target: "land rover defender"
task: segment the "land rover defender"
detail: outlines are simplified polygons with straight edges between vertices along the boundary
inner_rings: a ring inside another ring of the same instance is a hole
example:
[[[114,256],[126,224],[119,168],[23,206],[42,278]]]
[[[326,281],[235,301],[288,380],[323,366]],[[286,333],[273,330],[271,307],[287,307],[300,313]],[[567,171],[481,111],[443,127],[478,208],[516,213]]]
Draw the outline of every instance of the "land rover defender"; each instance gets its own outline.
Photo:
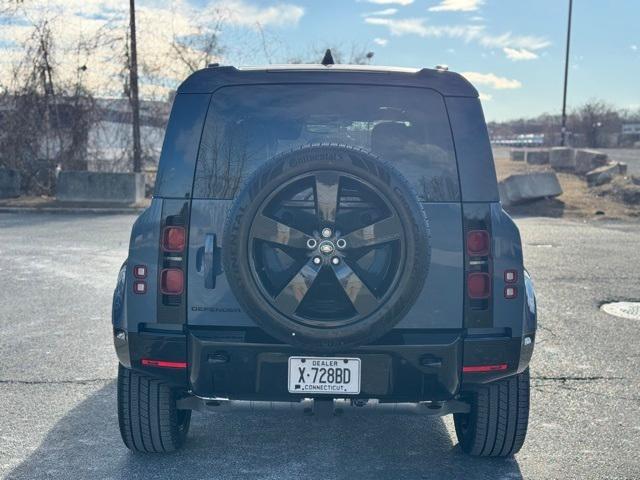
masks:
[[[311,415],[326,411],[336,414],[359,409],[394,409],[434,415],[453,414],[461,450],[477,456],[509,456],[521,449],[527,429],[529,405],[529,368],[536,334],[536,304],[532,283],[524,266],[518,228],[501,207],[489,138],[477,90],[461,76],[445,69],[410,69],[328,65],[239,68],[215,65],[192,74],[177,90],[167,127],[151,203],[133,225],[128,256],[118,276],[113,305],[113,335],[119,363],[117,400],[120,429],[125,445],[136,452],[166,452],[179,448],[185,441],[193,410],[265,402],[264,412],[283,404]]]

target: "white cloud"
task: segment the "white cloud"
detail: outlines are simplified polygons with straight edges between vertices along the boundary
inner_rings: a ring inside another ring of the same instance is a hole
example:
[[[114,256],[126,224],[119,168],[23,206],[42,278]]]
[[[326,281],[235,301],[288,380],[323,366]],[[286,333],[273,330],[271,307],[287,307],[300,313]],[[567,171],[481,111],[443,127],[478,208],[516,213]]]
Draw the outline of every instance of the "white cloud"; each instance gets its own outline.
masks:
[[[508,47],[504,47],[503,51],[506,55],[508,59],[515,60],[515,61],[520,60],[528,60],[537,59],[538,55],[534,52],[526,49],[516,49]]]
[[[421,36],[428,36],[429,32],[428,28],[424,24],[424,20],[416,18],[399,19],[381,18],[365,18],[365,22],[374,25],[379,25],[386,26],[392,35],[400,36],[407,34],[415,34]]]
[[[543,37],[515,35],[509,32],[498,35],[488,33],[484,25],[462,24],[464,25],[428,25],[425,18],[379,18],[367,17],[365,23],[387,27],[391,35],[398,36],[412,34],[424,37],[445,38],[459,38],[466,42],[475,42],[487,48],[506,48],[524,50],[531,52],[548,47],[551,43]]]
[[[513,79],[509,79],[504,77],[500,77],[492,73],[466,72],[462,72],[461,75],[462,75],[473,84],[488,86],[495,89],[519,89],[522,85],[520,81]]]
[[[636,51],[638,50],[638,45],[637,45],[634,44],[630,46],[631,50]]]
[[[366,13],[362,15],[366,17],[371,16],[389,16],[394,15],[398,12],[398,8],[387,8],[389,9],[385,9]]]
[[[374,38],[373,42],[376,43],[376,44],[384,47],[385,46],[388,44],[388,39],[384,38],[381,38],[377,37],[379,38]]]
[[[442,0],[440,4],[430,7],[429,11],[439,12],[440,11],[474,11],[478,9],[480,5],[484,4],[484,0]]]
[[[257,23],[263,26],[272,25],[278,26],[289,25],[296,25],[304,14],[304,9],[300,6],[288,4],[280,4],[263,8],[249,4],[242,0],[226,0],[217,4],[218,8],[224,9],[227,13],[226,17],[227,21],[240,26],[255,26]]]
[[[505,33],[500,35],[478,34],[478,41],[484,46],[492,48],[503,48],[507,47],[531,50],[539,50],[547,47],[551,45],[551,42],[542,37],[532,36],[526,36],[514,35],[510,32]]]
[[[370,3],[382,5],[397,4],[397,5],[406,6],[411,4],[415,1],[413,0],[365,0]]]
[[[489,101],[494,97],[490,94],[488,94],[481,92],[479,92],[479,99],[482,101]]]

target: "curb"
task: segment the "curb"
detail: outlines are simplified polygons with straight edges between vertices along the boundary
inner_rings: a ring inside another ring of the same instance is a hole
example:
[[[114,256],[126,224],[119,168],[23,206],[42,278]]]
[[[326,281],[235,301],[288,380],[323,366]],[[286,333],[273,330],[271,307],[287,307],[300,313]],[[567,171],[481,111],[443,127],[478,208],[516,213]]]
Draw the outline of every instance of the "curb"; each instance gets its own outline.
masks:
[[[138,214],[145,210],[146,207],[137,207],[107,208],[91,207],[87,208],[81,207],[19,207],[0,207],[0,213],[49,213],[72,214]]]

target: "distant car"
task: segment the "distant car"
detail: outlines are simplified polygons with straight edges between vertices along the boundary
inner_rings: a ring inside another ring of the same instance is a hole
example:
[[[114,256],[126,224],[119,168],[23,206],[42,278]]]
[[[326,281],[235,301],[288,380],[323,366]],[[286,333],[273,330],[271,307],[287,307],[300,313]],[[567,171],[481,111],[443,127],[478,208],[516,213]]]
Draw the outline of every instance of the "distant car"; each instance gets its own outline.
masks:
[[[133,225],[128,257],[119,274],[113,307],[114,340],[119,362],[117,403],[122,438],[131,451],[166,452],[181,447],[190,426],[191,411],[245,401],[290,402],[289,409],[304,406],[304,411],[395,408],[436,415],[454,414],[457,437],[464,452],[482,456],[509,456],[521,449],[527,429],[529,406],[529,368],[537,328],[534,289],[524,268],[519,230],[501,207],[489,139],[477,91],[460,75],[441,69],[416,70],[332,65],[291,66],[250,69],[215,66],[194,73],[178,89],[166,133],[152,203]]]

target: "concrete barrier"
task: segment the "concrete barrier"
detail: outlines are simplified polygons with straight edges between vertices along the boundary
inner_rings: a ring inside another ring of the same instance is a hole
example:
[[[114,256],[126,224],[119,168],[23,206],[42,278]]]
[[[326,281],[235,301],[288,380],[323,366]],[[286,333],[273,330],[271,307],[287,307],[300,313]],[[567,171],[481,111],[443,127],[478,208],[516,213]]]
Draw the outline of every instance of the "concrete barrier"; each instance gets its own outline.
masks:
[[[575,154],[573,149],[568,147],[553,147],[550,151],[550,158],[549,158],[551,167],[556,170],[569,170],[571,171],[575,169]]]
[[[140,173],[111,173],[80,171],[60,171],[56,186],[56,198],[61,201],[91,203],[97,202],[129,205],[141,202],[145,195],[145,184],[144,175]]]
[[[586,179],[589,186],[602,185],[611,181],[615,175],[625,174],[627,169],[625,164],[614,162],[594,169],[586,173]]]
[[[596,168],[607,164],[608,160],[607,155],[599,151],[590,149],[577,149],[575,152],[575,172],[579,174],[584,174]]]
[[[548,197],[555,197],[561,195],[563,192],[555,173],[550,171],[525,174],[515,174],[508,177],[499,183],[500,198],[503,205],[510,205],[522,203]]]
[[[8,198],[19,197],[21,192],[21,176],[19,171],[5,168],[0,168],[0,198]]]
[[[526,151],[527,150],[521,149],[511,149],[510,152],[510,160],[513,161],[525,161]]]
[[[526,151],[526,162],[530,164],[537,164],[535,165],[544,164],[548,164],[550,155],[548,149],[532,149]]]

